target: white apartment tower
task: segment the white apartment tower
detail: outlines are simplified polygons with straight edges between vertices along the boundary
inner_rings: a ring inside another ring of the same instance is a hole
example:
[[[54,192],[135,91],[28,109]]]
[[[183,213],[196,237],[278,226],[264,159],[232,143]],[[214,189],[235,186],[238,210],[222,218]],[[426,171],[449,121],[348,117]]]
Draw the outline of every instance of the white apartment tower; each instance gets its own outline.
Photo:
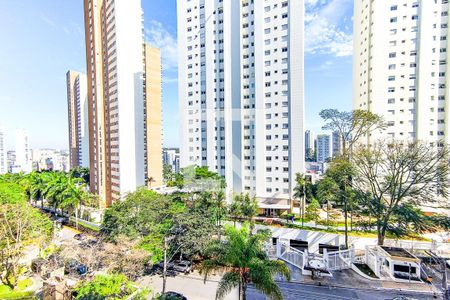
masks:
[[[5,146],[5,132],[3,128],[1,126],[0,128],[0,174],[4,174],[8,172],[7,167],[7,158]]]
[[[190,165],[206,166],[226,178],[228,197],[233,193],[249,193],[256,196],[262,209],[269,213],[278,210],[290,210],[296,172],[304,172],[304,82],[303,69],[304,5],[303,0],[178,0],[179,91],[181,122],[181,168]]]
[[[330,135],[326,134],[321,134],[317,136],[317,162],[323,163],[327,161],[331,156],[331,139]]]
[[[15,154],[16,156],[15,161],[16,171],[21,172],[27,173],[31,172],[32,167],[31,164],[31,159],[29,151],[28,138],[28,134],[26,130],[22,129],[17,129],[15,137]]]
[[[314,147],[315,141],[315,139],[314,132],[310,130],[306,130],[305,133],[305,153],[309,151],[310,149],[314,150],[315,146]]]
[[[435,145],[450,142],[450,117],[449,96],[450,78],[448,70],[449,56],[450,52],[447,46],[449,5],[447,0],[356,0],[354,8],[354,40],[353,105],[354,109],[366,109],[383,116],[388,126],[382,135],[398,139],[415,139],[429,142]],[[373,133],[368,142],[373,141],[381,137],[379,133]]]

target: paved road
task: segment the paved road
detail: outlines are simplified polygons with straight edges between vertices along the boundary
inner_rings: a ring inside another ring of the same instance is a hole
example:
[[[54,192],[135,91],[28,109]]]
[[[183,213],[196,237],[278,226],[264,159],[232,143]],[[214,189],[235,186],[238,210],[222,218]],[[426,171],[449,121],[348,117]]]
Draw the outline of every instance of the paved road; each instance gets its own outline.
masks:
[[[392,299],[399,296],[410,297],[410,299],[426,300],[430,299],[440,299],[429,295],[417,293],[410,293],[400,292],[393,290],[392,291],[382,290],[384,291],[356,289],[323,287],[307,284],[278,282],[279,285],[286,300],[356,300],[360,299],[367,300],[381,300]],[[208,281],[204,284],[202,279],[194,275],[188,276],[168,277],[167,290],[177,291],[183,294],[190,300],[201,300],[214,299],[218,278]],[[146,276],[137,282],[142,287],[151,289],[156,293],[161,290],[162,280],[160,276]],[[266,300],[266,298],[253,288],[249,287],[247,298],[249,300]],[[233,300],[237,299],[237,290],[227,295],[226,300]]]
[[[410,293],[391,291],[366,290],[342,288],[322,287],[297,283],[278,283],[286,300],[312,300],[310,299],[319,300],[355,300],[359,299],[370,300],[380,300],[391,299],[402,296],[420,300],[437,299],[440,298],[435,298],[431,295],[416,293]],[[248,299],[261,300],[265,300],[267,299],[253,288],[250,288],[248,292]]]

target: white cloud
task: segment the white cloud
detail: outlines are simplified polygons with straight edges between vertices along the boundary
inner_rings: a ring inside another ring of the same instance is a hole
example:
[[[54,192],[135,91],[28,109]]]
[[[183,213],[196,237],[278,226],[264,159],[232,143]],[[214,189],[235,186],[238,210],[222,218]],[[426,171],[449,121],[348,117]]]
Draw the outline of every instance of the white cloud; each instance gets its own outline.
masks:
[[[162,61],[162,66],[163,70],[176,70],[178,66],[177,45],[177,41],[176,37],[169,32],[160,22],[152,20],[149,27],[145,29],[146,37],[147,42],[153,46],[161,49]]]
[[[339,57],[348,56],[352,55],[353,47],[353,41],[351,29],[351,19],[348,15],[352,8],[352,0],[306,0],[305,33],[305,52],[312,54],[320,53],[321,54],[330,54]]]

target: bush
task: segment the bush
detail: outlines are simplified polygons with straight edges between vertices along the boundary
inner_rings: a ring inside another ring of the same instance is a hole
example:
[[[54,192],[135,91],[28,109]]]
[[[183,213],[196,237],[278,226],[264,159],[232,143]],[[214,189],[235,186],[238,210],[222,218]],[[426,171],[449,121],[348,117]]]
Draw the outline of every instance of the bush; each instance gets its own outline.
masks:
[[[33,280],[29,278],[19,281],[17,286],[18,290],[22,291],[33,285]]]
[[[99,275],[95,277],[92,281],[88,281],[81,283],[81,285],[75,289],[77,293],[76,299],[89,300],[105,300],[103,299],[120,300],[125,299],[137,290],[130,281],[124,275],[120,274],[112,274],[110,275]]]
[[[310,221],[317,221],[319,218],[319,213],[320,205],[317,199],[313,199],[310,204],[306,207],[305,219],[309,220]]]

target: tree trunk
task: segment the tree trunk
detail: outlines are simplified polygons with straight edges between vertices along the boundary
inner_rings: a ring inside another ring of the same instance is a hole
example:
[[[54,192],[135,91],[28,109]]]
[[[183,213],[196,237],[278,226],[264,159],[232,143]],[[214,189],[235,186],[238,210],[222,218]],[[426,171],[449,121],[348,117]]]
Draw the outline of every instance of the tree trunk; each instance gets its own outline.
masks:
[[[351,206],[350,211],[350,231],[353,231],[353,211]]]
[[[344,201],[344,215],[345,231],[345,246],[348,250],[348,226],[347,222],[348,218],[347,211],[347,200],[345,196]]]
[[[76,228],[78,231],[78,204],[77,207],[75,209],[75,216]],[[70,217],[69,215],[69,219],[70,221]]]
[[[246,296],[247,284],[245,279],[244,278],[242,285],[242,300],[246,300]]]
[[[242,279],[239,280],[238,295],[238,300],[242,300]]]
[[[327,211],[326,222],[328,228],[329,226],[329,201],[327,201]]]

